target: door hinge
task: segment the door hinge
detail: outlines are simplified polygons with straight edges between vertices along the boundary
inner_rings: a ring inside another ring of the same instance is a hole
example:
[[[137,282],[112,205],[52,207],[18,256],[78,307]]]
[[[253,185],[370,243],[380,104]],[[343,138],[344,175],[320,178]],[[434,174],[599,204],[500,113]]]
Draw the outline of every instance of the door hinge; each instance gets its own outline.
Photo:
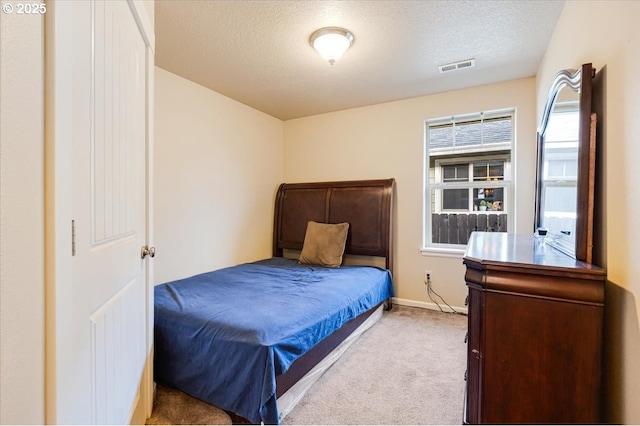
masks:
[[[75,220],[72,220],[71,227],[71,252],[72,256],[75,256],[76,252],[76,239],[75,224]]]

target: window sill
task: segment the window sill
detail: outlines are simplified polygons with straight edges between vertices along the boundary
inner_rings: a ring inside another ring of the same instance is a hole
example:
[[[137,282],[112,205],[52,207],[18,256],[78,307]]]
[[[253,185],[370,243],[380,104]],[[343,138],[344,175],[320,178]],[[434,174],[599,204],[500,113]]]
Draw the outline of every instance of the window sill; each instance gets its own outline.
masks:
[[[421,253],[423,256],[436,257],[441,257],[462,259],[467,248],[459,248],[461,249],[453,248],[446,248],[426,247],[421,248]]]

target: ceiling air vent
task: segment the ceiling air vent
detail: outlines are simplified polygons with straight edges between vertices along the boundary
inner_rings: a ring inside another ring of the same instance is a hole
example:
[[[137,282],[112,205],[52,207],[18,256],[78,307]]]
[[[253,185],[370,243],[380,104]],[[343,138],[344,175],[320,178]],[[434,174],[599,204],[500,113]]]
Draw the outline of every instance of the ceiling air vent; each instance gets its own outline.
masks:
[[[458,70],[467,68],[471,68],[475,66],[475,59],[470,59],[462,61],[441,65],[439,67],[439,72],[444,73]]]

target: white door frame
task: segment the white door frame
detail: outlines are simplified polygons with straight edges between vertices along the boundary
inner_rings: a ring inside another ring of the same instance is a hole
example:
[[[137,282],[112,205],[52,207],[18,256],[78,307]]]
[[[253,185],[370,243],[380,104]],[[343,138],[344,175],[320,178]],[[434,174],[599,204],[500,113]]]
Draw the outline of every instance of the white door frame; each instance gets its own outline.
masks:
[[[72,282],[71,253],[72,186],[72,117],[56,115],[56,111],[70,110],[70,98],[73,76],[70,71],[72,58],[64,49],[56,51],[55,45],[71,44],[71,34],[69,22],[72,18],[70,2],[58,1],[47,2],[47,11],[45,18],[45,208],[45,422],[49,424],[59,423],[56,408],[57,359],[56,354],[56,330],[65,317],[56,315],[58,311],[69,305],[73,301],[57,299],[60,295],[71,294],[64,289]],[[155,39],[153,27],[142,0],[126,0],[129,6],[145,43],[146,51],[146,112],[147,116],[146,131],[146,218],[147,246],[153,246],[153,161],[153,81]],[[132,407],[131,422],[142,423],[151,415],[153,399],[153,262],[149,261],[146,270],[146,311],[147,325],[146,351],[147,357],[141,382],[137,407]],[[54,88],[61,93],[56,94]]]

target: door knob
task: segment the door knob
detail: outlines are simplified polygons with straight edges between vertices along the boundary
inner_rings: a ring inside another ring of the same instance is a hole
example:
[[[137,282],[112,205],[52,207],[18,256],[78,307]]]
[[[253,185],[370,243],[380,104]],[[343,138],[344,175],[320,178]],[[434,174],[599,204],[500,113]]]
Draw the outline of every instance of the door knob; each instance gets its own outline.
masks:
[[[148,254],[151,258],[155,257],[155,248],[153,247],[149,247],[145,245],[146,246],[142,246],[141,251],[141,258],[144,259]]]

